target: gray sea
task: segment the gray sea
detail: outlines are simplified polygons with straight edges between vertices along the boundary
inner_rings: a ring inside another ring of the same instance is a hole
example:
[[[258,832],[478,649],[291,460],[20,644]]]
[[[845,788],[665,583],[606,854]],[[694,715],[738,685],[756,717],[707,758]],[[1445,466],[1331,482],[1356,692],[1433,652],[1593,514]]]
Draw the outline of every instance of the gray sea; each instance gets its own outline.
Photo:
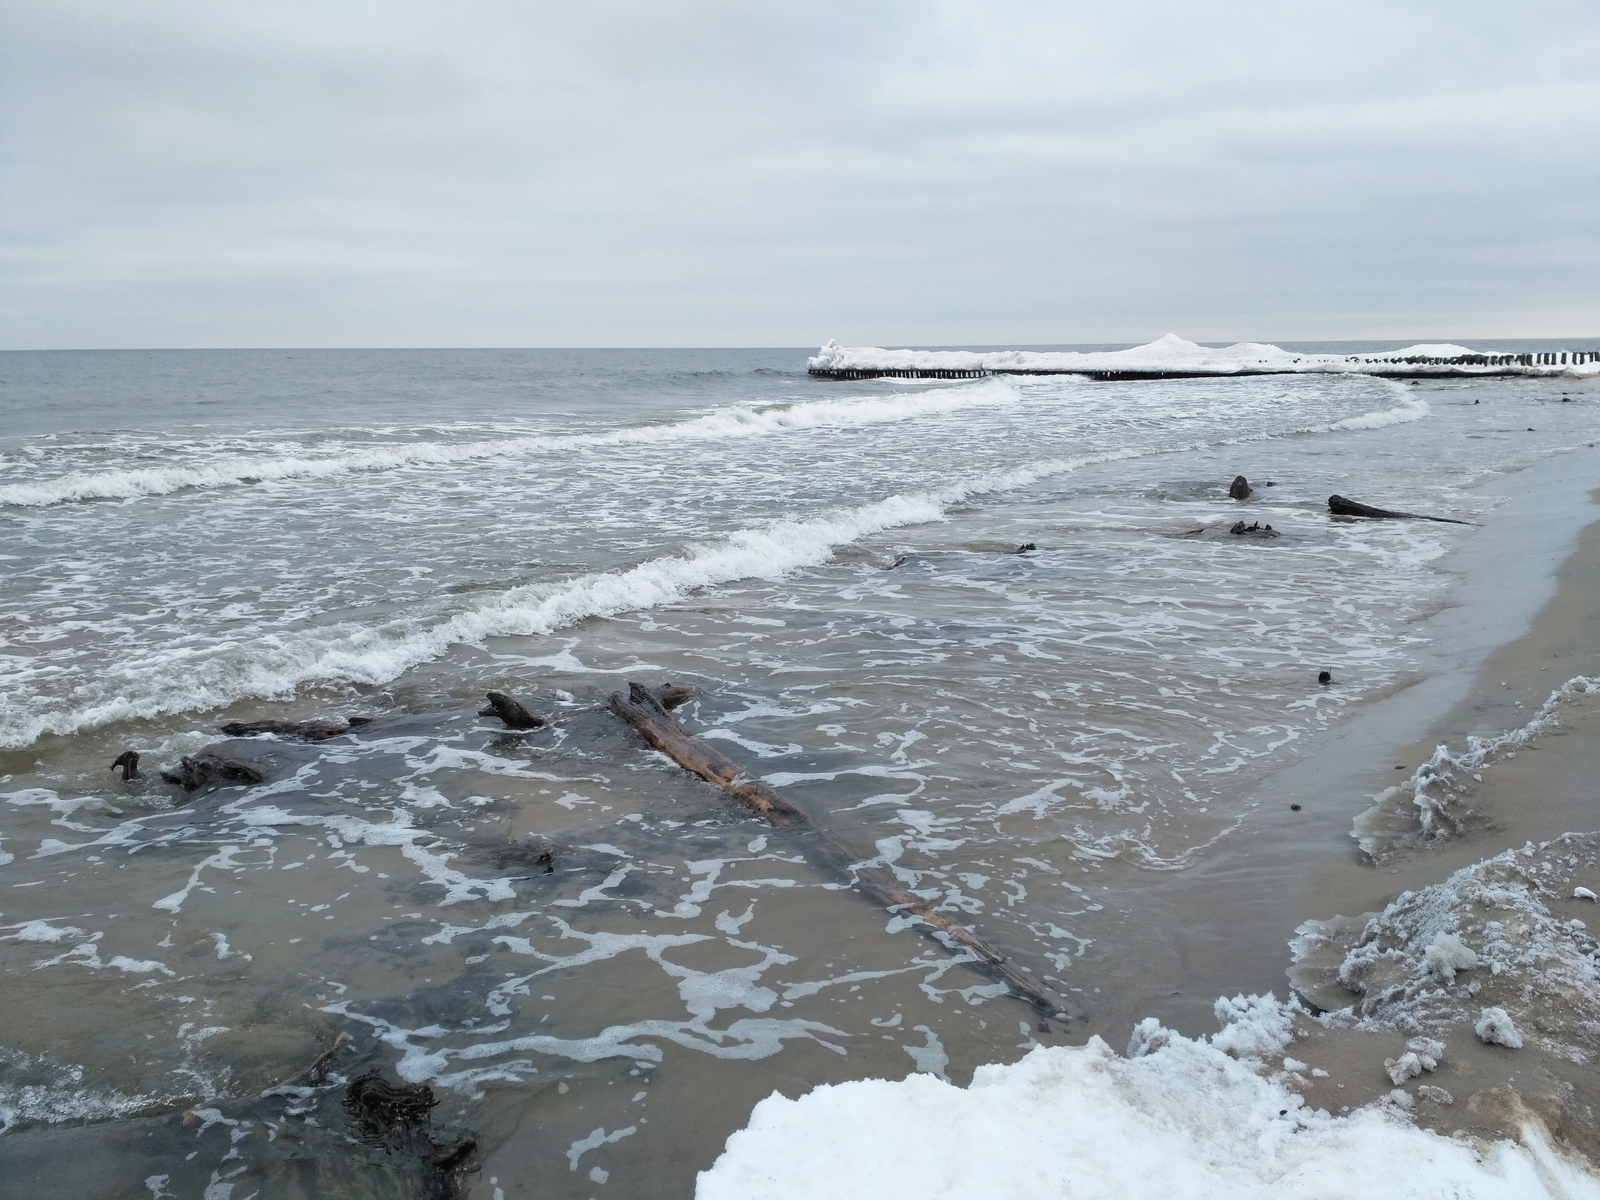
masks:
[[[1471,525],[1329,519],[1327,495],[1474,521],[1496,501],[1477,487],[1600,434],[1596,383],[1544,378],[1400,382],[1346,375],[1097,384],[1074,376],[836,383],[807,378],[804,350],[73,352],[0,354],[0,1172],[0,1195],[230,1200],[287,1196],[684,1197],[758,1099],[834,1081],[928,1071],[965,1084],[975,1066],[1097,1033],[1119,1047],[1139,1016],[1183,1025],[1211,1007],[1169,951],[1174,913],[1151,900],[1165,879],[1206,869],[1252,819],[1262,782],[1421,670],[1419,623],[1448,600],[1447,556]],[[970,960],[856,889],[802,836],[776,828],[643,745],[603,704],[632,681],[697,688],[678,718],[910,889],[999,949],[1077,1015],[1044,1020]],[[340,1104],[347,1081],[372,1070],[433,1089],[432,1141],[384,1142]],[[186,791],[158,773],[216,743],[264,776]],[[335,739],[223,738],[223,722],[371,718]],[[514,732],[478,711],[488,690],[508,691],[552,724]],[[470,1133],[477,1146],[460,1164],[432,1169],[428,1148]],[[142,773],[125,783],[108,765],[132,748]],[[1257,487],[1247,502],[1226,495],[1239,472]],[[1241,517],[1280,536],[1229,534]],[[1594,345],[1498,342],[1509,351]],[[319,1084],[305,1072],[338,1041]],[[1284,896],[1284,936],[1303,917]]]

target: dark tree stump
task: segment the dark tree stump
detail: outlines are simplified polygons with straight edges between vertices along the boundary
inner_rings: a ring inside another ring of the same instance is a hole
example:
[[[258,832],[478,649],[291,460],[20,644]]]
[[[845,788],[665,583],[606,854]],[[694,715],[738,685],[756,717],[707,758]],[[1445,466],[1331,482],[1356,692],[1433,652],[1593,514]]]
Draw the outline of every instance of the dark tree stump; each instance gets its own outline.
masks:
[[[122,781],[126,782],[138,776],[138,766],[140,755],[132,750],[124,750],[111,765],[110,769],[114,771],[120,769],[122,773]]]
[[[548,723],[546,718],[532,713],[520,703],[503,692],[489,691],[486,697],[489,703],[487,708],[479,710],[479,715],[498,716],[507,728],[520,730],[541,728]]]
[[[187,791],[194,791],[210,783],[219,781],[236,784],[257,784],[265,781],[266,775],[254,766],[210,751],[203,751],[194,756],[183,756],[177,768],[162,768],[161,775],[166,782],[182,786]]]
[[[756,778],[704,740],[688,733],[667,711],[651,690],[638,683],[630,683],[627,698],[620,691],[610,695],[607,707],[651,745],[686,769],[722,789],[776,827],[808,831],[816,836],[818,856],[875,901],[902,914],[916,916],[925,931],[948,948],[970,951],[982,971],[1004,984],[1042,1014],[1065,1018],[1082,1015],[1058,997],[1051,997],[985,940],[937,911],[925,900],[907,890],[888,867],[862,866],[862,857],[780,792]]]
[[[1237,475],[1229,488],[1229,497],[1238,500],[1246,500],[1253,491],[1245,476]]]
[[[1335,494],[1329,497],[1327,502],[1331,513],[1335,515],[1372,518],[1403,519],[1418,519],[1444,523],[1473,524],[1469,521],[1382,509],[1351,500]]]

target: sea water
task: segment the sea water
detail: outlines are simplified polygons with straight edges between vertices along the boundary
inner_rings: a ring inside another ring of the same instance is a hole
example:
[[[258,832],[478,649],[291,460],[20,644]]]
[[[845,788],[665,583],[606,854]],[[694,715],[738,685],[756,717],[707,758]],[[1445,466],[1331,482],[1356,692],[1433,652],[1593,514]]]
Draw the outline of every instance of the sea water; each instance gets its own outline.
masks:
[[[683,1196],[760,1097],[822,1082],[925,1071],[964,1082],[974,1066],[1099,1032],[1120,1045],[1147,994],[1151,880],[1205,864],[1250,817],[1252,789],[1361,705],[1416,678],[1420,621],[1445,601],[1444,557],[1468,526],[1328,518],[1327,495],[1472,521],[1493,502],[1472,486],[1597,437],[1594,383],[1541,378],[1398,382],[1357,375],[1099,383],[1072,376],[834,383],[807,378],[804,351],[15,352],[0,356],[0,961],[7,1015],[0,1041],[0,1166],[52,1155],[106,1195],[290,1194],[317,1158],[326,1194],[340,1194],[337,1082],[372,1066],[436,1091],[435,1123],[478,1136],[472,1195]],[[877,907],[787,834],[647,749],[602,707],[611,691],[671,680],[699,691],[679,719],[1067,1001],[1075,1020],[1047,1021],[906,918]],[[266,782],[184,793],[155,772],[219,740],[225,720],[372,717],[351,736],[315,744],[265,739],[248,747]],[[477,711],[487,690],[508,690],[554,725],[515,733]],[[344,1032],[327,1095],[279,1089]],[[107,766],[125,748],[141,754],[141,778],[123,784]],[[1257,488],[1242,504],[1226,494],[1239,472]],[[1229,534],[1241,517],[1280,536]]]

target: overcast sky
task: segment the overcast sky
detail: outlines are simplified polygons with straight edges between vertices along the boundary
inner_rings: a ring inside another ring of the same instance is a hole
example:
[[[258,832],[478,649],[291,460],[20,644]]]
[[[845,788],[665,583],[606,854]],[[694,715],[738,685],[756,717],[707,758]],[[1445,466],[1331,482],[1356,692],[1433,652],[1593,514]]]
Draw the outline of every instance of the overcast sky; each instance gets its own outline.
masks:
[[[0,0],[0,347],[814,345],[833,336],[848,344],[1016,344],[1146,340],[1170,331],[1204,340],[1600,335],[1600,6],[1591,0],[1196,3],[1144,0],[800,2],[436,1]]]

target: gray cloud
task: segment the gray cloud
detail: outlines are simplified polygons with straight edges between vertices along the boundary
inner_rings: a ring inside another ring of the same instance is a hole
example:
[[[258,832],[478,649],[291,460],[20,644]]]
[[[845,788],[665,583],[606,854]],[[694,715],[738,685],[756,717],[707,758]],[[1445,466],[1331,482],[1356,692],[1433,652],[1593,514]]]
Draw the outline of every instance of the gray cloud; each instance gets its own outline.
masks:
[[[0,14],[0,345],[801,345],[825,339],[924,344],[1135,340],[1173,330],[1192,337],[1578,335],[1600,331],[1600,178],[1600,13],[1587,3],[1163,3],[819,3],[765,6],[703,0],[660,3],[272,4],[7,0]]]

